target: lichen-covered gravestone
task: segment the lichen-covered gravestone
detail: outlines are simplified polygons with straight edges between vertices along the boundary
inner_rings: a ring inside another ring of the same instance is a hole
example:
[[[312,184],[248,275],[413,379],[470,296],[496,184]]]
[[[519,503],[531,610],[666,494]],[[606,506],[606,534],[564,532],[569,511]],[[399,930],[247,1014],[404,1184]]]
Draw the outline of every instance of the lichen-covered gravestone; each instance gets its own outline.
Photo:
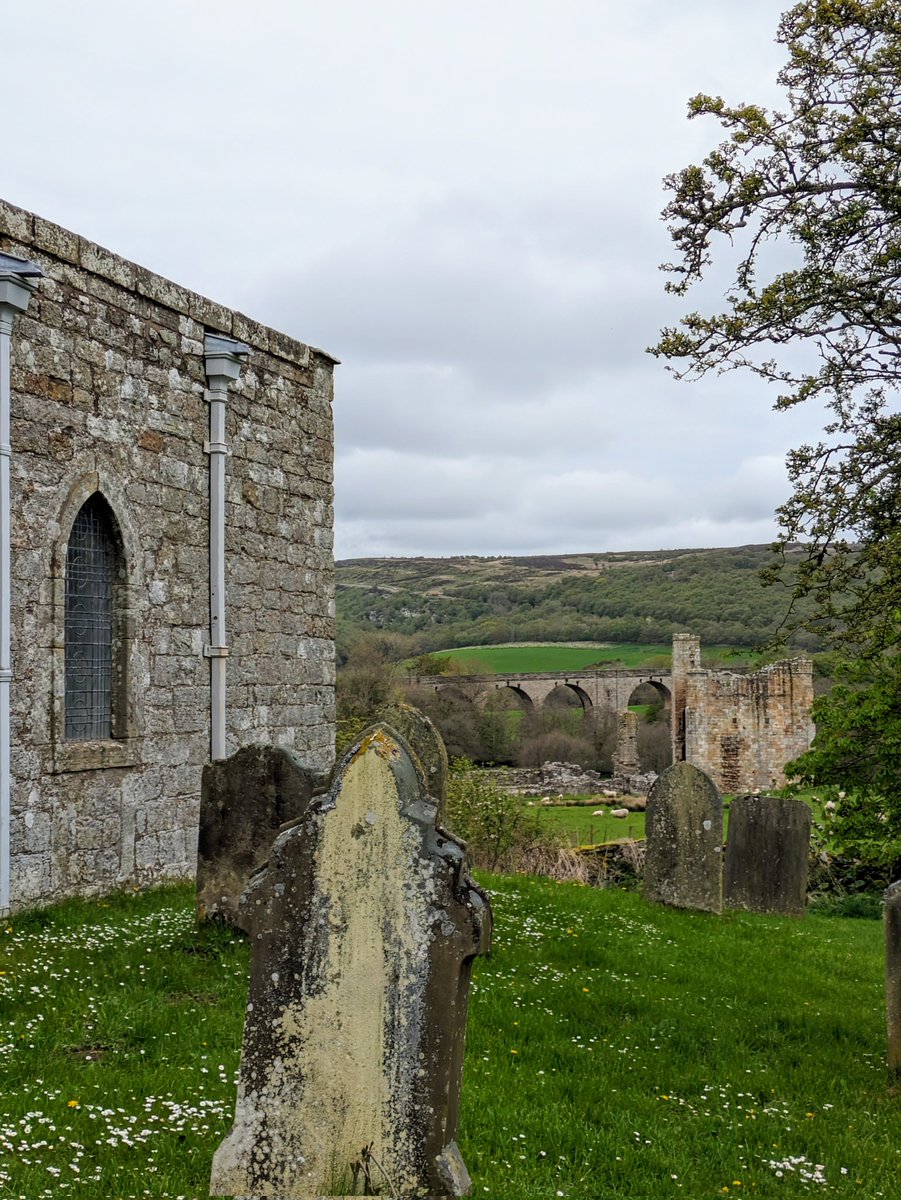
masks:
[[[448,756],[442,737],[433,722],[414,706],[398,701],[380,711],[377,719],[400,734],[418,760],[423,772],[428,794],[437,804],[438,810],[437,817],[438,823],[442,820],[446,799],[448,768]]]
[[[649,792],[646,810],[646,851],[644,873],[644,892],[648,900],[678,907],[720,913],[722,909],[722,867],[723,811],[722,801],[716,786],[704,772],[686,761],[674,764],[661,774]]]
[[[208,763],[203,770],[199,827],[195,902],[198,920],[218,920],[249,932],[249,925],[239,901],[253,873],[264,863],[281,826],[300,817],[324,782],[322,776],[307,769],[296,755],[284,747],[253,745],[241,749],[228,759]]]
[[[888,1069],[894,1074],[901,1074],[901,881],[896,881],[886,890],[884,900],[884,926],[886,969],[886,994],[888,1041]]]
[[[801,800],[749,795],[734,798],[730,809],[724,871],[724,900],[727,907],[762,912],[803,915],[805,910],[811,827],[811,809]]]
[[[471,1184],[454,1140],[457,1127],[471,961],[489,945],[491,919],[487,896],[468,879],[463,846],[435,824],[436,808],[404,740],[386,725],[372,727],[343,759],[328,794],[313,801],[305,815],[278,836],[267,865],[252,881],[244,901],[254,909],[251,976],[234,1125],[214,1157],[210,1194],[284,1200],[371,1194],[409,1198],[467,1195]]]

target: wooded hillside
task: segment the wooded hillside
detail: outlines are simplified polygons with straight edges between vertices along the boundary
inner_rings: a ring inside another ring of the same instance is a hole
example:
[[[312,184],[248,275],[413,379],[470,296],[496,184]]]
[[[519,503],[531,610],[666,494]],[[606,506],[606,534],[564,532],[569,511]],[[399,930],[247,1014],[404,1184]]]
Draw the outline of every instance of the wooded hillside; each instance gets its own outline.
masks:
[[[757,573],[771,558],[768,545],[731,548],[530,557],[353,559],[337,562],[337,605],[339,660],[362,632],[402,634],[409,654],[451,647],[517,641],[595,641],[651,643],[667,642],[675,631],[694,632],[706,643],[751,646],[772,638],[785,614],[789,592],[782,586],[763,588]],[[796,634],[789,645],[796,650],[817,650],[820,644],[812,634]]]

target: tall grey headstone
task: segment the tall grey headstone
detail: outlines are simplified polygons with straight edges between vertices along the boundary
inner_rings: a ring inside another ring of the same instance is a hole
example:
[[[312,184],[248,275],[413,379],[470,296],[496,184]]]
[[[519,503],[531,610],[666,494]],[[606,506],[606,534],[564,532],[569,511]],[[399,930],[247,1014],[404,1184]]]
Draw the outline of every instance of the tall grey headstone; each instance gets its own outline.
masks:
[[[240,909],[240,899],[253,873],[264,863],[281,826],[303,814],[316,791],[322,789],[323,777],[308,770],[294,753],[285,748],[266,745],[252,745],[241,749],[228,759],[209,763],[203,769],[197,857],[196,906],[198,920],[216,919],[249,932],[247,919]]]
[[[734,798],[730,808],[724,870],[724,899],[726,907],[801,916],[805,912],[811,833],[811,809],[802,800],[750,795]]]
[[[718,790],[708,776],[692,764],[678,761],[659,776],[649,792],[646,810],[646,852],[644,874],[644,890],[647,900],[679,907],[720,913],[722,909],[722,870],[723,806]]]
[[[886,971],[886,993],[888,1048],[888,1068],[894,1074],[901,1074],[901,880],[892,883],[885,893],[884,902],[884,924]]]
[[[468,878],[463,845],[435,824],[436,813],[407,745],[389,726],[377,725],[368,730],[343,759],[328,794],[313,801],[303,817],[279,834],[267,865],[253,878],[245,900],[254,909],[251,974],[234,1125],[214,1156],[210,1194],[285,1200],[369,1194],[432,1198],[466,1195],[471,1185],[456,1142],[471,962],[490,942],[491,916],[487,896]]]

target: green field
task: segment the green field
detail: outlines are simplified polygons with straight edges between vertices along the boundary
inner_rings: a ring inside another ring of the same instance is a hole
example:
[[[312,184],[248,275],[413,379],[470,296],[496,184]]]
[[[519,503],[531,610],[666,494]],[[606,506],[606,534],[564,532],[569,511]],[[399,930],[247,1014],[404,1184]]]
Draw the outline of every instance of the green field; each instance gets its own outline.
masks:
[[[475,964],[459,1142],[478,1196],[508,1200],[644,1200],[663,1196],[707,1200],[741,1195],[784,1200],[825,1192],[838,1197],[894,1198],[901,1164],[901,1100],[886,1075],[882,935],[880,922],[809,916],[803,921],[736,913],[719,918],[646,905],[639,895],[541,881],[490,877],[496,921],[493,952]],[[230,1125],[246,992],[248,943],[220,928],[195,928],[192,890],[182,888],[60,907],[14,919],[5,927],[0,968],[0,1042],[5,1072],[0,1104],[0,1195],[35,1200],[70,1194],[85,1200],[200,1200],[207,1195],[211,1155]]]
[[[743,1195],[788,1200],[823,1192],[838,1196],[894,1197],[901,1163],[901,1104],[886,1075],[881,924],[809,916],[803,921],[736,914],[718,918],[652,907],[634,894],[506,879],[497,881],[498,949],[490,961],[478,964],[465,1080],[462,1145],[475,1181],[474,1195],[547,1198],[557,1195],[614,1200],[674,1196],[703,1200]]]
[[[609,815],[611,809],[620,807],[618,799],[599,798],[590,805],[561,805],[543,806],[537,801],[527,807],[530,814],[534,814],[544,827],[560,836],[566,845],[593,845],[624,837],[645,838],[645,814],[641,812],[630,812],[628,818],[614,818]],[[822,821],[822,807],[818,801],[812,800],[808,790],[797,794],[797,799],[803,799],[812,807],[815,820]],[[730,797],[724,797],[724,838],[728,831]],[[594,816],[595,810],[604,809],[604,816]]]
[[[596,663],[632,668],[650,665],[659,670],[668,670],[671,658],[671,646],[665,644],[645,645],[624,643],[592,646],[542,645],[525,645],[521,644],[469,647],[436,652],[436,657],[446,658],[473,673],[514,673],[582,670]],[[705,658],[709,656],[725,657],[730,648],[713,646],[705,649]],[[727,661],[737,666],[745,664],[751,656],[747,651]]]
[[[621,838],[645,838],[645,814],[641,812],[630,813],[627,818],[614,818],[609,815],[611,808],[620,808],[619,800],[603,798],[590,806],[543,806],[537,801],[527,808],[530,814],[534,814],[544,828],[561,837],[565,844],[574,846],[593,845]],[[593,815],[597,809],[604,809],[603,817]]]

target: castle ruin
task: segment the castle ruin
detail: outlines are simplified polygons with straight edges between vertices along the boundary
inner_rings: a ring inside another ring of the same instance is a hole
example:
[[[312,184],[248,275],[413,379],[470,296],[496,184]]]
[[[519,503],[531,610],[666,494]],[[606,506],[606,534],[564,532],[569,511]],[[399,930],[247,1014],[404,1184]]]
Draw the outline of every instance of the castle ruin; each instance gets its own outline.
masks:
[[[784,766],[809,748],[814,731],[810,713],[813,701],[813,669],[811,659],[797,659],[777,662],[755,672],[739,673],[735,671],[703,669],[700,665],[700,638],[690,634],[674,635],[672,671],[672,721],[674,762],[688,761],[709,775],[722,793],[768,791],[785,786]]]

